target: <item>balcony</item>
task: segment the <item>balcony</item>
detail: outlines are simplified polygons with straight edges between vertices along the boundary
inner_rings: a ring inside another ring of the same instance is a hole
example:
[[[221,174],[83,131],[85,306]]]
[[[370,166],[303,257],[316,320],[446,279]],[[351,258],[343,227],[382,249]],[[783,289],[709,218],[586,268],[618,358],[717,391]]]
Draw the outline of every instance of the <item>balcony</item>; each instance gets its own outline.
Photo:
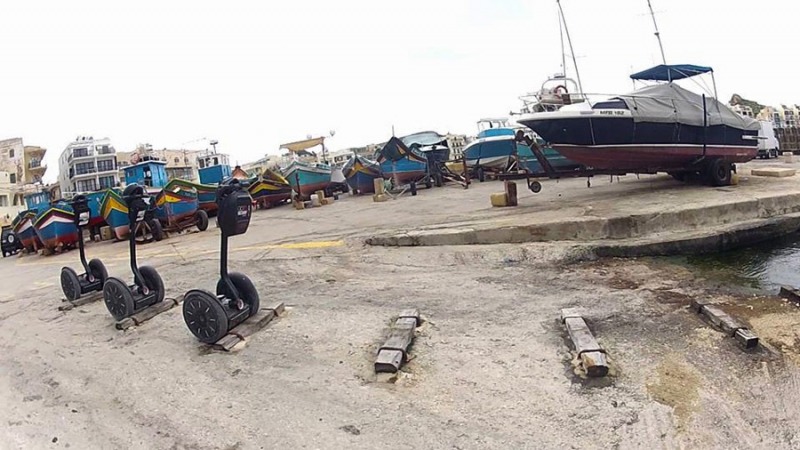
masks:
[[[29,162],[28,167],[31,171],[37,171],[42,170],[42,171],[46,170],[46,165],[43,165],[41,160],[33,160]]]

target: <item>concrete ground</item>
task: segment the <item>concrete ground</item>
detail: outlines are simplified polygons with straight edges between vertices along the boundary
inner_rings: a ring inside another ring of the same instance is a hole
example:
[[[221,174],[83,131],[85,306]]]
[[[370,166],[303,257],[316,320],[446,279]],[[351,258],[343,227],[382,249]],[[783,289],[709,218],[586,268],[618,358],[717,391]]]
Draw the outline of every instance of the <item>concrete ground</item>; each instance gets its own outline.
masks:
[[[49,257],[29,256],[0,259],[3,288],[0,292],[0,448],[158,448],[181,449],[340,448],[800,448],[800,309],[767,293],[749,291],[702,278],[681,266],[653,259],[604,259],[574,263],[575,242],[565,241],[512,244],[397,248],[365,246],[366,237],[427,226],[514,220],[517,216],[556,215],[573,208],[623,208],[645,195],[675,204],[710,195],[741,198],[759,190],[792,193],[798,177],[777,180],[752,177],[724,190],[682,185],[664,177],[628,178],[617,185],[596,178],[588,191],[583,180],[546,182],[543,194],[522,193],[519,209],[491,209],[487,194],[502,189],[500,183],[475,184],[470,190],[443,187],[379,205],[368,198],[345,198],[330,206],[301,211],[286,207],[256,212],[247,235],[232,238],[231,269],[249,274],[260,292],[262,305],[283,300],[289,312],[250,339],[243,350],[228,354],[209,351],[190,335],[177,308],[125,333],[118,331],[101,301],[62,313],[58,275],[61,265],[77,266],[77,251]],[[213,288],[216,280],[219,232],[212,227],[206,232],[181,235],[140,247],[140,263],[156,266],[173,298],[194,287]],[[614,367],[607,380],[586,380],[576,375],[566,334],[556,320],[562,307],[585,307],[591,327],[607,350]],[[419,308],[426,320],[411,350],[412,360],[390,381],[375,377],[371,365],[394,315],[409,307]],[[765,343],[757,352],[746,352],[688,310],[691,298],[712,299],[748,323]],[[89,256],[104,259],[111,275],[130,280],[125,243],[89,244]]]

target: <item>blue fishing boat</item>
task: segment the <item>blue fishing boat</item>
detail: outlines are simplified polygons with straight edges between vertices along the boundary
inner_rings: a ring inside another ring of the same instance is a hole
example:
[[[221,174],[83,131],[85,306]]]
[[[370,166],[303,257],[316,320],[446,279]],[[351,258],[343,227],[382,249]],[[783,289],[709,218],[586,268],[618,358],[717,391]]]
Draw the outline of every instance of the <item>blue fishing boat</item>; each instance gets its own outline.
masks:
[[[203,231],[207,225],[208,219],[205,215],[205,226],[202,226],[198,214],[199,205],[197,191],[190,185],[180,180],[172,180],[156,195],[155,202],[156,207],[155,214],[166,230],[179,230],[197,224],[199,228]]]
[[[249,182],[248,191],[255,202],[261,207],[268,208],[284,202],[291,198],[292,187],[284,177],[277,173],[269,169],[265,169],[261,175],[250,180]]]
[[[342,166],[342,171],[346,179],[348,184],[354,192],[362,194],[367,193],[374,193],[374,179],[382,177],[380,164],[360,155],[355,155]]]
[[[410,149],[403,141],[396,137],[392,137],[379,151],[378,162],[381,171],[384,177],[391,180],[397,186],[422,180],[427,176],[428,161],[425,155],[417,149]]]
[[[106,222],[112,230],[115,236],[119,240],[124,240],[127,236],[129,232],[129,226],[128,209],[126,204],[119,191],[115,189],[109,189],[105,191],[101,206],[101,214]]]
[[[331,168],[329,165],[320,163],[310,163],[298,161],[294,161],[282,172],[285,178],[295,191],[303,198],[310,198],[311,194],[319,190],[324,190],[331,184]]]
[[[29,251],[34,251],[42,247],[41,242],[36,234],[33,223],[36,217],[36,212],[31,210],[26,210],[19,213],[12,222],[12,229],[24,247]]]
[[[103,216],[101,208],[104,199],[106,195],[106,189],[101,191],[97,191],[85,194],[87,198],[90,211],[90,217],[87,227],[97,227],[104,226],[106,222]]]
[[[75,226],[72,208],[69,203],[63,200],[54,201],[49,207],[41,207],[34,221],[34,228],[39,239],[45,248],[52,250],[60,246],[72,247],[79,239],[77,227]]]

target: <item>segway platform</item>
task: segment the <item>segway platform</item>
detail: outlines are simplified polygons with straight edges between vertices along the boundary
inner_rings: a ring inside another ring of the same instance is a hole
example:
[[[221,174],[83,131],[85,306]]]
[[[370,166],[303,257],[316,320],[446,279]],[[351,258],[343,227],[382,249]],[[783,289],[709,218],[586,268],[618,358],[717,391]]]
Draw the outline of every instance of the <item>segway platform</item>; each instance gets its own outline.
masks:
[[[267,308],[262,308],[259,312],[243,321],[243,322],[231,330],[224,336],[215,343],[209,344],[213,349],[221,351],[230,352],[240,344],[245,342],[248,338],[264,328],[276,318],[282,315],[285,311],[285,305],[281,302]]]

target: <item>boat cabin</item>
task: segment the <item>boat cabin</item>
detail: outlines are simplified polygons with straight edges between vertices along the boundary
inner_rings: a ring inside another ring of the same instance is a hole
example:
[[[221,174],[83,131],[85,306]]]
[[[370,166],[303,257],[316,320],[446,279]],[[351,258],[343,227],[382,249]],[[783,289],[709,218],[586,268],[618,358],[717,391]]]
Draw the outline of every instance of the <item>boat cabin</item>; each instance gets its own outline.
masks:
[[[155,160],[148,160],[137,164],[125,167],[125,180],[128,185],[136,183],[146,187],[161,188],[167,184],[168,180],[166,169],[166,162]]]
[[[50,202],[50,197],[48,191],[39,192],[25,195],[25,201],[26,205],[29,210],[37,211],[41,206],[49,206]]]

